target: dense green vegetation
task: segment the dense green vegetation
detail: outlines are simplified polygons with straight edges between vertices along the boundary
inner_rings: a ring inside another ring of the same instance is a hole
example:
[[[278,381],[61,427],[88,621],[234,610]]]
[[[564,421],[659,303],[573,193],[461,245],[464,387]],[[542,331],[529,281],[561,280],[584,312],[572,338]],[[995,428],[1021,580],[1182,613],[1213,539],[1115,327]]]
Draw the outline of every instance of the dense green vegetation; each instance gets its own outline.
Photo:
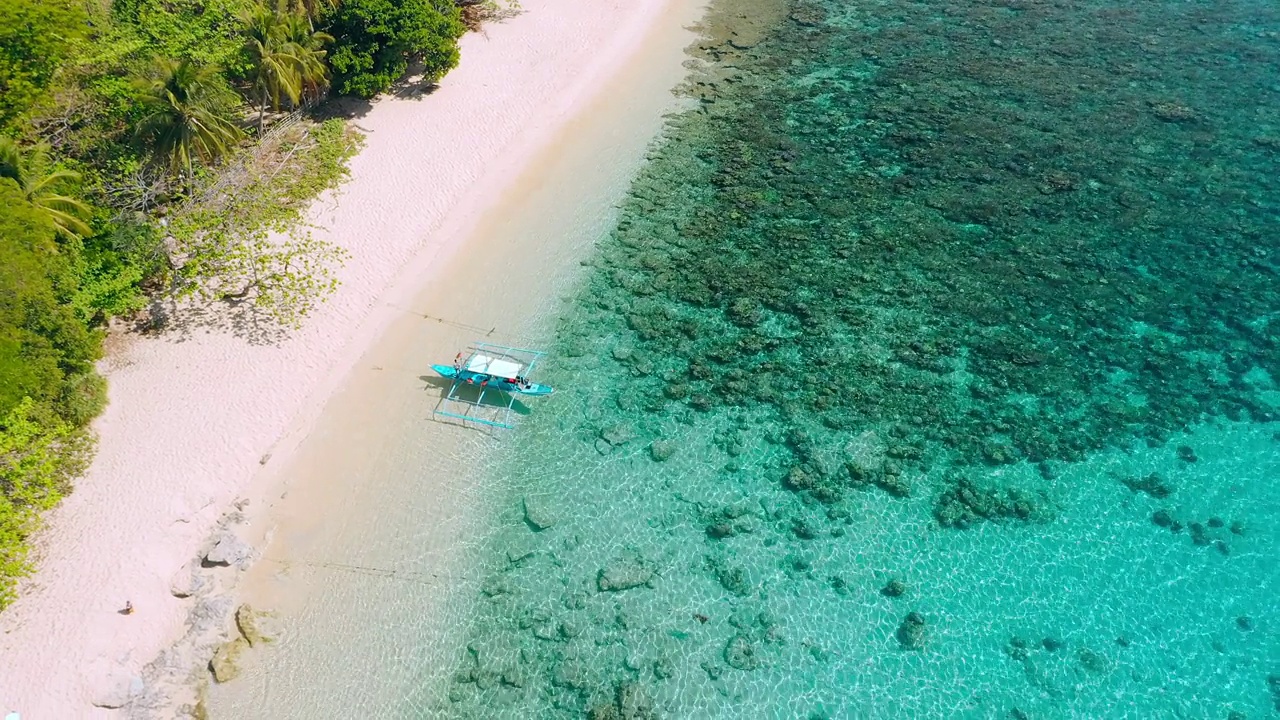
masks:
[[[345,0],[334,13],[332,30],[339,44],[332,58],[337,91],[368,98],[385,91],[407,71],[409,57],[419,57],[423,63],[423,72],[428,81],[437,79],[457,64],[459,58],[456,40],[465,32],[459,11],[452,3],[439,0]]]
[[[317,123],[293,117],[275,132],[272,121],[331,92],[369,97],[390,87],[419,58],[430,82],[456,65],[463,26],[459,9],[447,0],[0,0],[0,607],[12,598],[15,579],[27,570],[25,543],[40,512],[56,503],[88,457],[88,424],[105,406],[106,385],[94,370],[109,319],[143,312],[152,296],[198,296],[257,313],[254,318],[289,328],[336,286],[334,269],[343,251],[294,229],[311,197],[339,182],[360,139],[340,121]]]

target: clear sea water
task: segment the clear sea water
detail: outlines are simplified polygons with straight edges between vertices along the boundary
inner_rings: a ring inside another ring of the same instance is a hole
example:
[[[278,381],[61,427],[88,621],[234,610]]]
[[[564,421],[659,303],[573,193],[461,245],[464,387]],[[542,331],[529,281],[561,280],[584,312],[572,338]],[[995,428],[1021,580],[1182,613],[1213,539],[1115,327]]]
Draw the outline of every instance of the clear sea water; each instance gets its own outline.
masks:
[[[485,472],[496,512],[487,522],[452,678],[431,671],[401,707],[405,718],[1268,718],[1280,713],[1280,263],[1280,6],[1249,0],[1111,2],[1019,0],[808,0],[791,3],[752,40],[703,41],[696,53],[714,66],[689,86],[699,106],[675,119],[632,187],[617,227],[596,245],[582,286],[560,316],[543,381],[556,386],[503,442]]]

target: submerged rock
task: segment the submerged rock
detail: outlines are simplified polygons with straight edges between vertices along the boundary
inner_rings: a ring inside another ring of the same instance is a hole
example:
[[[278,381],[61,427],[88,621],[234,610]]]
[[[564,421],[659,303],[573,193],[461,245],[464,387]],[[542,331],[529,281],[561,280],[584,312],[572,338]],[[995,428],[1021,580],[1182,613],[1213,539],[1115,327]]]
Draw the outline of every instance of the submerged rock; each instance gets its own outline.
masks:
[[[1077,654],[1077,658],[1081,666],[1088,671],[1097,674],[1105,673],[1110,669],[1110,662],[1102,655],[1088,648],[1081,648]]]
[[[735,635],[728,643],[724,651],[724,659],[729,666],[740,670],[754,670],[760,667],[761,660],[753,643],[744,635]]]
[[[903,596],[908,592],[909,588],[904,582],[896,578],[892,578],[883,586],[879,592],[885,597],[896,598]]]
[[[622,558],[601,569],[597,577],[597,585],[600,591],[618,591],[630,589],[645,585],[651,581],[655,574],[652,568],[639,558]]]
[[[245,603],[238,607],[235,614],[235,620],[238,630],[250,646],[256,646],[265,642],[270,642],[271,638],[262,630],[260,619],[263,614],[253,609],[249,604]]]
[[[631,441],[635,436],[635,432],[629,424],[623,423],[618,423],[603,428],[599,433],[599,438],[612,447],[617,447]]]
[[[545,500],[532,496],[524,496],[523,501],[524,517],[527,524],[536,531],[544,530],[555,525],[558,519],[549,503]]]
[[[953,485],[940,495],[934,506],[934,516],[938,523],[944,527],[967,528],[982,520],[995,521],[1010,519],[1025,521],[1041,521],[1046,519],[1049,513],[1049,500],[1043,493],[1032,493],[1012,487],[992,489],[980,487],[971,480],[963,477],[954,481]]]
[[[1173,491],[1173,487],[1158,473],[1154,472],[1142,477],[1127,477],[1120,481],[1134,493],[1144,493],[1156,499],[1162,499],[1168,497]]]
[[[919,613],[913,610],[903,620],[896,631],[895,635],[901,647],[908,650],[918,650],[924,646],[926,639],[926,619]]]
[[[656,440],[649,446],[650,455],[653,460],[659,462],[664,462],[674,455],[678,446],[673,441],[663,440]]]

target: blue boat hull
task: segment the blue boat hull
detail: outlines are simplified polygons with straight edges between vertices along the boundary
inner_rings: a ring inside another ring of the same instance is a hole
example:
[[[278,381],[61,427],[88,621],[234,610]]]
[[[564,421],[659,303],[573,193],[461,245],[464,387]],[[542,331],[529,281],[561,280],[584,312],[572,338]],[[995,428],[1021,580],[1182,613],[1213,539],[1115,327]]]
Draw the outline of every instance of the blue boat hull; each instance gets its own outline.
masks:
[[[513,394],[528,396],[544,396],[552,394],[553,388],[535,383],[530,383],[526,386],[521,386],[507,379],[459,369],[449,365],[432,365],[432,369],[440,375],[446,378],[466,382],[478,386],[487,381],[486,388],[499,390]]]

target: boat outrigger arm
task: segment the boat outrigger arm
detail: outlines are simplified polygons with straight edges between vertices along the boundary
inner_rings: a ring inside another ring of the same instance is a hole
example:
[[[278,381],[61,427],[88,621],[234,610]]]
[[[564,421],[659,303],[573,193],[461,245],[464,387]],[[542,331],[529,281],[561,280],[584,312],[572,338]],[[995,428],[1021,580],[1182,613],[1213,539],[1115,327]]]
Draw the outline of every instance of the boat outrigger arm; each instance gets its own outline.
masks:
[[[432,365],[434,372],[454,381],[435,414],[501,428],[512,428],[511,416],[517,396],[539,397],[552,394],[553,388],[529,381],[529,376],[537,362],[545,353],[539,351],[475,342],[468,351],[458,353],[452,365]],[[474,400],[462,395],[474,395]]]

